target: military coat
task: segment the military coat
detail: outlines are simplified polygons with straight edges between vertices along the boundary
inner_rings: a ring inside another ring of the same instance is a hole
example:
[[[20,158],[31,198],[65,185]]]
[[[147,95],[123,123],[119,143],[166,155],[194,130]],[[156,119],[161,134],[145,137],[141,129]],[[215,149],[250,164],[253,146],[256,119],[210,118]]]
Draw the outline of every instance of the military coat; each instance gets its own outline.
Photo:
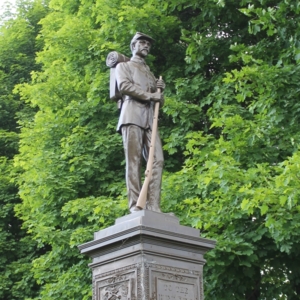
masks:
[[[123,102],[117,127],[117,131],[120,132],[123,125],[136,125],[144,129],[151,129],[153,120],[153,102],[151,101],[151,94],[157,91],[156,83],[156,79],[143,59],[137,56],[133,56],[129,62],[119,63],[116,68],[116,77],[118,88],[123,96]]]

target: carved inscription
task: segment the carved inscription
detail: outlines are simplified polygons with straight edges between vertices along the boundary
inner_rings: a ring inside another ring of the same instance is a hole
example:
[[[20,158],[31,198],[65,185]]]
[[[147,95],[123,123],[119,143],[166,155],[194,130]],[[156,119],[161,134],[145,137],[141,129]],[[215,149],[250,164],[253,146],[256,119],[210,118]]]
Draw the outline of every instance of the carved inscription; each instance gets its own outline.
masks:
[[[175,282],[159,279],[157,281],[157,300],[195,300],[196,298],[194,285],[190,284]]]
[[[151,270],[151,289],[150,293],[152,297],[151,300],[198,300],[202,299],[199,285],[201,284],[199,276],[195,274],[196,272],[185,273],[185,270],[181,269],[160,266],[160,269],[168,269],[168,272],[162,270],[160,271],[153,267],[149,270]],[[171,271],[171,269],[177,272],[176,273]],[[179,273],[179,271],[183,271]]]

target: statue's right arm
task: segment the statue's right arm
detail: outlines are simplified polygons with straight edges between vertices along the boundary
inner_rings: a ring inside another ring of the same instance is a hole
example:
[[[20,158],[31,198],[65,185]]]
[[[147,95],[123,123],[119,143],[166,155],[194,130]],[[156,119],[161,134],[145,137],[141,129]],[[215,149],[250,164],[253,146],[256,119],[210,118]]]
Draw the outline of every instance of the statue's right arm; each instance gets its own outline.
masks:
[[[116,77],[118,88],[122,95],[127,95],[140,100],[145,101],[150,101],[152,97],[152,93],[146,92],[142,90],[139,86],[135,85],[132,79],[132,75],[130,73],[129,66],[124,65],[127,63],[119,63],[116,68]]]

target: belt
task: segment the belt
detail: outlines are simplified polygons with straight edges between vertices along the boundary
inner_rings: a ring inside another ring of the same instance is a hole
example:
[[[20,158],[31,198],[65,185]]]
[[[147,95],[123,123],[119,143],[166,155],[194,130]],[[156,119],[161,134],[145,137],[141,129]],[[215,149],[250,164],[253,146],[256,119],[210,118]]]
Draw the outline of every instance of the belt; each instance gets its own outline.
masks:
[[[125,97],[126,98],[122,100],[125,101],[133,100],[145,105],[150,106],[151,104],[151,102],[149,101],[146,102],[146,101],[141,100],[137,98],[135,98],[131,96],[126,95]]]

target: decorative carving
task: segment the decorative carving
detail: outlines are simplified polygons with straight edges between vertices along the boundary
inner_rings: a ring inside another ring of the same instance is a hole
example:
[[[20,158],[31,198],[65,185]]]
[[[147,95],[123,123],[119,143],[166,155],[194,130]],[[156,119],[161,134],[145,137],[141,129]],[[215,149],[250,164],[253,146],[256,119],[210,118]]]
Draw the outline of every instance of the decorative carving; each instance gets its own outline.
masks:
[[[114,275],[115,279],[116,278],[118,274],[119,277],[121,273],[122,274],[130,270],[135,270],[141,265],[139,264],[131,264],[133,265],[128,265],[128,266],[116,269],[115,269],[112,271],[107,272],[99,274],[93,277],[97,280],[104,277],[108,277]]]
[[[169,299],[176,300],[203,300],[202,271],[197,271],[144,262],[146,263],[142,263],[134,264],[97,275],[93,279],[93,300],[135,300],[139,299],[160,300],[165,300]]]
[[[118,275],[117,276],[111,277],[105,280],[104,282],[108,284],[110,284],[126,280],[126,276],[122,276]]]
[[[127,297],[131,295],[128,295],[129,289],[128,291],[128,286],[127,282],[121,282],[123,283],[110,285],[102,288],[100,292],[100,299],[107,300],[125,299],[123,300],[131,299]]]
[[[92,300],[96,300],[96,290],[95,279],[93,276],[92,285]]]
[[[190,275],[200,276],[201,272],[187,269],[178,268],[162,265],[155,264],[151,263],[146,263],[149,269],[150,268],[158,270],[169,271],[175,273],[184,273]]]
[[[141,281],[142,273],[142,269],[141,271],[142,264],[138,264],[137,267],[137,299],[142,299],[142,285],[143,283]],[[143,275],[144,277],[144,274]]]
[[[135,269],[132,269],[134,265],[130,266],[101,274],[94,277],[95,283],[94,287],[95,299],[92,300],[136,300],[136,280],[137,274]]]
[[[177,274],[163,273],[162,272],[162,277],[170,280],[182,281],[186,281],[187,279],[187,278],[182,276],[182,275]]]

